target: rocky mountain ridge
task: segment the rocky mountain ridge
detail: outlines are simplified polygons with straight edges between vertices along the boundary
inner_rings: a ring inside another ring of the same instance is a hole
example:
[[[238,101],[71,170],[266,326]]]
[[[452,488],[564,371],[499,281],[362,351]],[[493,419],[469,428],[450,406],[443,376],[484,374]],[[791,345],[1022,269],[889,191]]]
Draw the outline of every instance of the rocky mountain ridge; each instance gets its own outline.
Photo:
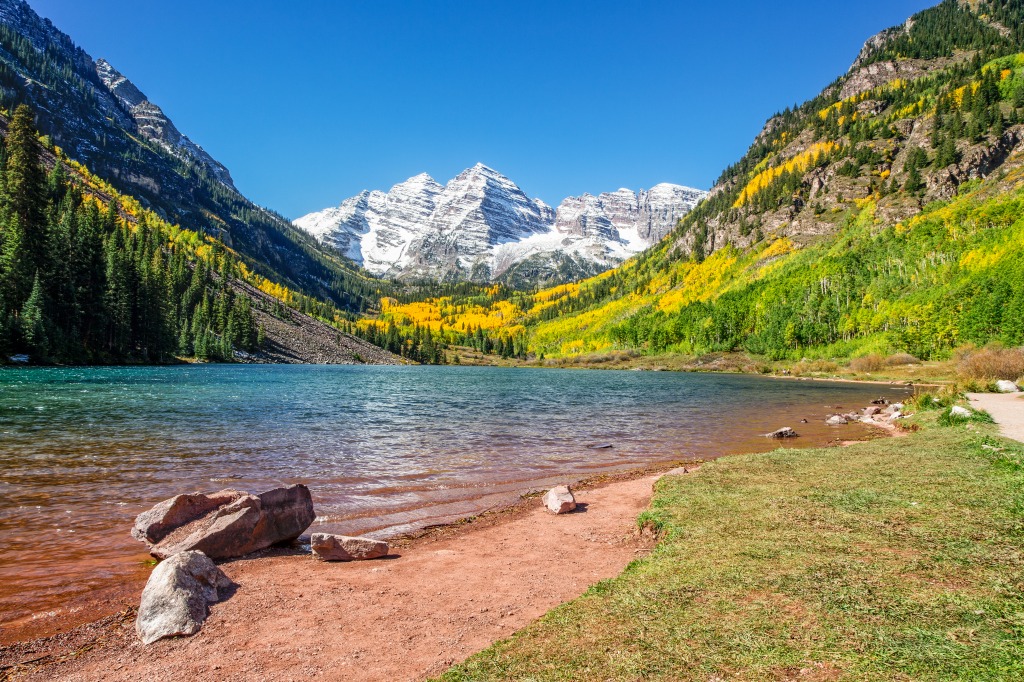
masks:
[[[251,269],[295,290],[322,298],[350,311],[368,307],[379,286],[350,263],[327,253],[311,238],[278,215],[251,202],[236,189],[227,168],[180,131],[158,105],[148,100],[141,90],[104,59],[95,60],[48,20],[39,16],[25,0],[0,0],[0,107],[12,112],[18,104],[27,103],[36,114],[36,127],[70,157],[172,223],[217,237],[237,251]]]
[[[566,198],[555,210],[540,200],[529,198],[515,183],[498,172],[478,162],[443,186],[425,173],[393,186],[389,192],[365,191],[335,207],[301,217],[294,224],[378,275],[408,279],[467,279],[475,281],[552,282],[600,272],[651,246],[667,234],[707,193],[678,185],[663,184],[637,192],[625,189],[607,193]]]

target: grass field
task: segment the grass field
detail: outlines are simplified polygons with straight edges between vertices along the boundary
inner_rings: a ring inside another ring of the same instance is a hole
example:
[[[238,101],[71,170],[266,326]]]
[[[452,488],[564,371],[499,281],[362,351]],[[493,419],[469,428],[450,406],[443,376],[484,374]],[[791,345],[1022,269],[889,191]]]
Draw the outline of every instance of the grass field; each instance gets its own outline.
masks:
[[[556,609],[528,627],[450,670],[441,680],[1006,680],[1024,679],[1024,446],[998,437],[994,426],[974,421],[940,424],[935,410],[915,418],[922,430],[903,438],[877,440],[843,449],[783,450],[768,454],[729,457],[704,465],[696,475],[661,479],[651,508],[640,519],[664,534],[652,555],[634,562],[618,578],[597,584],[582,597]]]

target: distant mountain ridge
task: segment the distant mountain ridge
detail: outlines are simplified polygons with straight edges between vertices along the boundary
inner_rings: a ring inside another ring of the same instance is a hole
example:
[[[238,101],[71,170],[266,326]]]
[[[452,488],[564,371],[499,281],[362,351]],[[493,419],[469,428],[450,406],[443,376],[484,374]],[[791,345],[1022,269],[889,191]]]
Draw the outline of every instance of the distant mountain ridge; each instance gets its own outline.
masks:
[[[707,194],[703,191],[666,183],[638,192],[622,189],[609,193],[566,198],[555,210],[539,199],[531,199],[511,180],[480,162],[443,185],[424,173],[391,187],[391,191],[364,191],[334,207],[298,218],[293,224],[342,252],[374,274],[407,279],[502,281],[520,284],[560,281],[608,269],[659,241]]]

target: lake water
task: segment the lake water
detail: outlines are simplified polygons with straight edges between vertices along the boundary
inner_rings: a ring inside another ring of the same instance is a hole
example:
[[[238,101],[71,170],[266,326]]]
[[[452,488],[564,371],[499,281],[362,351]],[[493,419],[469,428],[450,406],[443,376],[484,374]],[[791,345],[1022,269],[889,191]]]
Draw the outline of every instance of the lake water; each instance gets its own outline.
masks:
[[[134,515],[177,493],[235,488],[255,492],[300,481],[311,488],[318,516],[312,530],[386,535],[452,519],[514,501],[523,493],[595,474],[655,463],[769,449],[776,445],[760,435],[781,426],[795,426],[803,437],[786,445],[815,445],[831,439],[865,437],[865,426],[825,427],[822,422],[835,405],[855,410],[881,394],[894,399],[907,395],[902,388],[705,374],[441,367],[266,366],[201,365],[176,367],[7,369],[0,371],[0,625],[23,621],[105,587],[143,578],[150,571],[145,548],[128,535]]]

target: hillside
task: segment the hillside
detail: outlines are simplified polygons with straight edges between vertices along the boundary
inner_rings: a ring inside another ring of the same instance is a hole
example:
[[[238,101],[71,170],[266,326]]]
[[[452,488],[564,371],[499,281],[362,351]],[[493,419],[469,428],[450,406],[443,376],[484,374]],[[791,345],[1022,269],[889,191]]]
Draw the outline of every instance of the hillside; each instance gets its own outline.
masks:
[[[336,329],[343,316],[334,306],[297,293],[253,271],[222,241],[167,223],[131,197],[127,197],[37,136],[30,107],[22,104],[9,119],[0,115],[0,320],[0,352],[4,357],[26,355],[31,362],[86,363],[167,363],[182,357],[221,361],[397,364],[401,359]]]
[[[565,356],[616,351],[696,354],[740,350],[772,358],[849,357],[871,352],[908,352],[922,359],[944,357],[963,344],[1024,344],[1024,222],[1020,221],[1024,189],[1024,2],[965,3],[947,0],[870,39],[848,72],[807,103],[771,117],[743,158],[726,170],[707,198],[662,243],[616,270],[573,285],[523,294],[497,289],[387,306],[384,321],[393,320],[400,329],[428,326],[456,344],[484,334],[494,339],[516,339],[514,350],[520,357]]]
[[[104,59],[95,60],[49,22],[37,15],[24,0],[0,0],[0,107],[12,111],[22,102],[31,106],[36,115],[36,127],[72,159],[83,164],[122,193],[133,197],[165,221],[222,240],[255,272],[305,294],[316,296],[341,308],[357,312],[375,305],[377,289],[387,285],[369,277],[345,257],[322,248],[314,239],[277,214],[253,204],[237,190],[227,169],[176,128],[158,105],[150,101],[137,86]]]

